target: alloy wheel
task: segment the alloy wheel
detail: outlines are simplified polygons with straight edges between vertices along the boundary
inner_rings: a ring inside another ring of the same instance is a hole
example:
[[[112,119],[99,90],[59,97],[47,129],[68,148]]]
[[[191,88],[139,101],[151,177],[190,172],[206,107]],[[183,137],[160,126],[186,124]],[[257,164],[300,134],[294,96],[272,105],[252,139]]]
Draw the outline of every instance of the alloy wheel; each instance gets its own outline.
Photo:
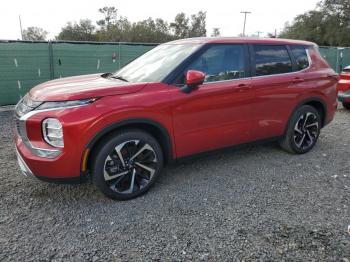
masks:
[[[306,150],[313,146],[316,142],[319,134],[319,122],[316,115],[314,113],[308,112],[306,113],[301,115],[295,125],[294,130],[294,140],[295,144],[298,148],[302,150]]]
[[[129,140],[116,146],[113,151],[109,154],[105,160],[103,169],[105,181],[111,190],[121,194],[130,194],[141,190],[149,184],[157,169],[158,163],[155,151],[151,145],[140,140]]]

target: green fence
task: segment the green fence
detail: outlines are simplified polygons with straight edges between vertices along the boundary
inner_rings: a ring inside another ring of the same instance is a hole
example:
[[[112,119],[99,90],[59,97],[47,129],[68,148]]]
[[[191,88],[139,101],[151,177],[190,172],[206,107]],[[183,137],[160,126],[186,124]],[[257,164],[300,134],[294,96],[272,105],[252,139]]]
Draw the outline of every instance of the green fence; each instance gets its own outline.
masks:
[[[153,48],[157,44],[117,43],[65,42],[34,42],[12,41],[2,41],[0,44],[0,105],[14,104],[35,85],[47,81],[51,79],[76,75],[115,71],[140,55]]]
[[[14,104],[35,85],[53,79],[75,75],[115,71],[140,55],[156,46],[156,44],[118,43],[73,42],[61,42],[57,41],[45,42],[7,41],[0,41],[0,105]],[[350,65],[350,48],[320,47],[320,53],[328,62],[333,69],[339,72],[346,66]]]
[[[349,66],[350,64],[350,48],[348,47],[320,47],[320,52],[322,56],[326,59],[329,64],[336,72],[340,73],[344,67]]]

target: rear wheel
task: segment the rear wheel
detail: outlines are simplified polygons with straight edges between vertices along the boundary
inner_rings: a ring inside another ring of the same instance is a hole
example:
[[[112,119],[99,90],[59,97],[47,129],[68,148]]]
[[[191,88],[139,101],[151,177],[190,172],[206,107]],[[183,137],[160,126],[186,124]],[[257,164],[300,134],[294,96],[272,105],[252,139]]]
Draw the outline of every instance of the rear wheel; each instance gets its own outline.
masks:
[[[134,198],[143,194],[153,185],[163,166],[163,156],[161,148],[156,139],[147,133],[140,130],[127,130],[117,133],[104,140],[96,150],[96,156],[94,161],[92,170],[93,176],[93,182],[106,196],[119,200],[126,200]]]
[[[350,103],[348,102],[343,102],[342,104],[344,108],[350,110]]]
[[[304,105],[295,111],[290,120],[286,134],[284,138],[280,142],[281,147],[287,151],[291,153],[300,154],[306,153],[312,149],[316,143],[318,139],[320,132],[321,124],[321,120],[320,113],[313,107],[308,105]]]

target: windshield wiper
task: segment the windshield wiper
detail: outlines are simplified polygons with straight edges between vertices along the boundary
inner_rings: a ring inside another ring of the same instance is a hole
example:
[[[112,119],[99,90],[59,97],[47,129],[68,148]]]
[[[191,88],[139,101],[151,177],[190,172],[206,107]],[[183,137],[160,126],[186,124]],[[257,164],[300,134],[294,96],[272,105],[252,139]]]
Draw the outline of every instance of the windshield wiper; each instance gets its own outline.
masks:
[[[116,76],[112,75],[114,76],[110,76],[110,78],[117,79],[125,82],[129,82],[129,81],[121,76]]]
[[[103,73],[101,76],[101,77],[106,78],[107,78],[113,74],[109,72],[107,73]]]

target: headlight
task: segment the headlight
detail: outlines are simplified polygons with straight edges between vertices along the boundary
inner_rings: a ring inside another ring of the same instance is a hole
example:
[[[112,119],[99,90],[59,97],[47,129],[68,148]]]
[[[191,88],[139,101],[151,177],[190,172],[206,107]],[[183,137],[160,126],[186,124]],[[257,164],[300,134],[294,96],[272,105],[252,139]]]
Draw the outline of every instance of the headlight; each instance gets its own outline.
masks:
[[[18,103],[15,108],[15,111],[18,117],[20,117],[28,113],[36,108],[43,103],[41,102],[35,101],[30,99],[28,95],[25,95]]]
[[[41,110],[59,108],[70,107],[74,107],[86,105],[92,103],[97,100],[97,98],[93,98],[91,99],[75,100],[71,101],[67,101],[49,102],[45,102],[35,109],[37,110]]]
[[[46,118],[42,123],[42,128],[44,140],[49,144],[55,147],[59,147],[63,148],[64,146],[64,142],[62,125],[59,120],[58,120],[54,118]]]

